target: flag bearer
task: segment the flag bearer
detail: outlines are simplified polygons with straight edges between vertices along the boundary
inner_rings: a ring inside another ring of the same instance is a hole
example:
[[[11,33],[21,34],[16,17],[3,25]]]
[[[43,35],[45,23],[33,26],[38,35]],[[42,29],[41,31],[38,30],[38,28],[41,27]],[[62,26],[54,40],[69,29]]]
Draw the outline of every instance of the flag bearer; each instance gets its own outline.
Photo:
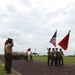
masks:
[[[60,61],[59,60],[59,52],[57,47],[55,52],[56,54],[55,62],[55,66],[57,66],[58,65]]]
[[[60,67],[60,63],[63,67],[63,53],[62,49],[58,49],[60,50],[59,53],[60,51],[60,55],[59,62],[60,60],[59,65]]]
[[[51,48],[48,48],[48,59],[47,63],[49,67],[49,63],[52,64],[50,63],[51,59]]]
[[[56,58],[55,50],[56,49],[52,48],[51,57],[51,65],[52,67],[54,63],[55,66],[55,56]]]

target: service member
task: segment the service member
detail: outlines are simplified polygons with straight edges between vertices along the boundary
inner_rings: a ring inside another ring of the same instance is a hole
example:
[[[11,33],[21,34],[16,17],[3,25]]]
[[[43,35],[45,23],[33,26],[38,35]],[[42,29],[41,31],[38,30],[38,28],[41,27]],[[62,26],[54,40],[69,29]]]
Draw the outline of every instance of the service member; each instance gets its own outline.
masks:
[[[6,68],[6,72],[7,74],[11,74],[12,61],[12,51],[13,43],[13,39],[9,38],[8,39],[6,45],[5,44],[4,49],[6,56],[5,58],[6,62],[5,61]]]
[[[48,48],[48,58],[47,63],[49,67],[49,64],[52,64],[50,63],[51,61],[51,48]]]
[[[60,50],[59,53],[60,51],[60,55],[59,62],[60,60],[59,65],[60,67],[60,63],[63,67],[63,53],[62,49],[58,49]]]
[[[55,60],[56,56],[55,52],[55,48],[52,48],[51,57],[51,66],[55,65]]]
[[[30,61],[33,61],[33,54],[34,53],[30,52]]]

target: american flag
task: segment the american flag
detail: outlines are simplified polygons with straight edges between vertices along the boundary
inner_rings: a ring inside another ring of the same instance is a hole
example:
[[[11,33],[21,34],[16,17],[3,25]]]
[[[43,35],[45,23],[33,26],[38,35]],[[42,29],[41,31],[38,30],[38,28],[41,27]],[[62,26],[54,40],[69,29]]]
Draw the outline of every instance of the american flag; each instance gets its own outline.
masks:
[[[50,43],[52,43],[56,48],[56,42],[57,30],[56,30],[53,36],[50,41]]]

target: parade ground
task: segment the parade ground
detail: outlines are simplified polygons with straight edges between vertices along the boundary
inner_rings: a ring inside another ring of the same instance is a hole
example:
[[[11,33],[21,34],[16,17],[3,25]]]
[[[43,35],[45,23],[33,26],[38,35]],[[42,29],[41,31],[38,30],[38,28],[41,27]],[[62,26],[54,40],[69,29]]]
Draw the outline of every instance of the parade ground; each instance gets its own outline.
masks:
[[[48,66],[46,62],[41,62],[37,61],[29,62],[31,61],[27,62],[24,60],[13,60],[12,65],[12,67],[15,73],[16,71],[17,75],[75,75],[75,65],[72,65],[64,64],[64,66],[56,66],[58,67],[52,66]],[[4,59],[0,58],[0,61],[4,62]],[[11,73],[11,75],[12,75],[12,74]]]
[[[75,75],[75,66],[71,65],[66,65],[62,66],[58,67],[60,66],[57,67],[53,66],[54,67],[50,66],[47,66],[47,63],[43,62],[39,62],[35,61],[31,62],[26,62],[23,60],[14,60],[13,63],[13,68],[17,71],[21,73],[23,75]]]

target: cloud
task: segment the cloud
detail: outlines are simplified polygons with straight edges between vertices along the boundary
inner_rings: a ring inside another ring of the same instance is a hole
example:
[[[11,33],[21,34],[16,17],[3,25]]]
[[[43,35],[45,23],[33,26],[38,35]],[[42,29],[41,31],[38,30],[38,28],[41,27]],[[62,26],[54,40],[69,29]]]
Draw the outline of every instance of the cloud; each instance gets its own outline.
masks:
[[[30,0],[6,0],[8,1],[3,0],[1,1],[0,2],[0,41],[1,49],[3,49],[3,45],[5,41],[8,37],[10,37],[14,39],[14,44],[15,44],[13,48],[15,52],[16,51],[26,51],[26,49],[30,47],[31,47],[34,52],[36,47],[36,51],[40,53],[45,53],[46,55],[47,51],[46,48],[48,47],[52,47],[54,46],[49,43],[50,38],[53,36],[53,35],[57,28],[57,43],[67,34],[70,29],[71,31],[71,35],[69,48],[67,52],[66,53],[66,54],[71,53],[73,54],[73,52],[71,52],[71,49],[74,49],[74,34],[75,30],[74,29],[75,19],[74,15],[75,17],[75,10],[74,6],[75,6],[74,0],[70,1],[72,0],[65,0],[67,1],[63,0],[62,1],[60,0]],[[57,46],[57,47],[61,48],[58,46]]]
[[[54,12],[60,9],[62,9],[66,7],[70,4],[70,0],[65,0],[67,1],[63,0],[64,1],[56,0],[58,1],[52,0],[42,0],[44,1],[40,0],[32,0],[31,3],[33,8],[35,8],[44,13],[48,13],[46,14]]]

